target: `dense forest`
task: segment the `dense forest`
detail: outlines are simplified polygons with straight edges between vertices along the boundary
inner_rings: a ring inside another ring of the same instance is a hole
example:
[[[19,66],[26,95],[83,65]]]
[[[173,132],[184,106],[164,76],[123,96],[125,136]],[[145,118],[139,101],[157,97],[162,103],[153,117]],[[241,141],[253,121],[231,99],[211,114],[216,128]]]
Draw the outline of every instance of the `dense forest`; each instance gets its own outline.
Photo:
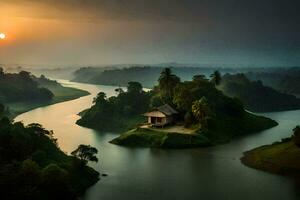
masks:
[[[43,75],[37,77],[25,71],[22,71],[18,73],[5,73],[1,67],[0,70],[0,103],[4,103],[9,111],[10,109],[11,118],[19,114],[38,107],[60,102],[69,100],[81,97],[89,94],[88,92],[81,90],[73,88],[64,87],[56,81],[48,79]]]
[[[13,199],[35,200],[42,199],[48,200],[61,199],[75,199],[85,191],[89,187],[98,181],[99,177],[99,173],[87,166],[87,161],[97,161],[95,155],[98,151],[94,148],[86,145],[81,145],[69,156],[62,152],[57,145],[56,140],[53,136],[53,132],[46,130],[39,124],[31,124],[25,127],[21,122],[13,123],[7,118],[3,116],[4,106],[0,104],[0,183],[1,199]]]
[[[20,73],[16,74],[5,74],[2,69],[1,67],[0,70],[0,102],[5,103],[9,102],[10,103],[24,101],[51,101],[54,95],[50,90],[43,87],[39,87],[39,85],[36,81],[32,79],[32,77],[29,72],[21,71]]]
[[[294,67],[292,68],[279,68],[277,69],[260,72],[252,72],[246,73],[246,76],[251,80],[256,80],[254,81],[260,80],[266,85],[284,93],[286,93],[300,95],[300,87],[299,83],[300,77],[300,67]]]
[[[299,109],[300,107],[300,99],[297,99],[295,96],[279,92],[271,87],[266,86],[260,81],[251,81],[243,74],[235,74],[233,75],[227,74],[222,77],[222,82],[219,88],[227,95],[232,97],[236,97],[240,99],[244,104],[247,109],[254,112],[262,112],[279,111]]]
[[[221,77],[218,71],[212,74],[210,81],[203,75],[195,75],[192,81],[186,81],[182,82],[179,77],[173,74],[171,69],[167,68],[162,71],[158,80],[158,85],[154,89],[149,92],[143,92],[141,83],[135,82],[129,82],[127,91],[126,92],[121,89],[117,90],[119,93],[117,97],[106,98],[105,93],[99,93],[98,97],[94,100],[94,104],[91,109],[86,110],[82,113],[82,117],[78,122],[78,124],[102,130],[109,130],[117,128],[130,128],[139,124],[136,122],[142,122],[141,114],[154,108],[164,104],[170,104],[180,112],[180,121],[187,127],[198,127],[199,131],[213,142],[223,142],[228,140],[234,136],[259,131],[276,125],[277,123],[267,118],[256,116],[245,111],[242,103],[236,98],[231,98],[224,95],[220,90],[216,89],[216,85],[220,85]]]
[[[80,113],[83,117],[77,121],[78,124],[84,126],[97,129],[103,131],[118,130],[122,130],[134,127],[138,123],[143,121],[143,118],[140,114],[147,111],[149,107],[150,100],[152,93],[143,91],[142,85],[137,82],[129,82],[126,91],[121,88],[115,89],[118,94],[118,97],[112,96],[114,97],[107,98],[105,93],[100,92],[94,100],[94,105],[89,109]]]
[[[128,82],[132,81],[141,83],[145,87],[149,88],[153,88],[153,86],[157,85],[157,78],[160,74],[164,67],[158,66],[131,66],[133,67],[119,68],[93,68],[95,67],[82,68],[78,70],[74,73],[75,77],[73,80],[79,82],[107,85],[126,86]],[[181,66],[183,67],[171,67],[174,74],[175,74],[183,80],[190,80],[194,74],[203,74],[208,75],[212,73],[217,68],[211,67],[200,67],[202,68],[194,67],[187,67]],[[233,69],[221,69],[225,72],[232,73],[236,71]]]

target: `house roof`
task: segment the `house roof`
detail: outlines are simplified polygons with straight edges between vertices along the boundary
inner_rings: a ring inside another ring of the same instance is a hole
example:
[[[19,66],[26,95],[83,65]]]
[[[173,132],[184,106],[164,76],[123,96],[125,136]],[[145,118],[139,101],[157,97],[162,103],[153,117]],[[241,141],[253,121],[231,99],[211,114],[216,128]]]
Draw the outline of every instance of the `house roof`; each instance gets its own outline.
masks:
[[[163,113],[168,116],[176,114],[178,114],[178,112],[169,105],[167,104],[164,105],[159,107],[158,106],[157,110]]]
[[[164,105],[159,107],[158,107],[154,110],[150,112],[144,114],[144,116],[163,117],[168,116],[170,116],[176,114],[178,114],[178,112],[169,105],[167,104]]]

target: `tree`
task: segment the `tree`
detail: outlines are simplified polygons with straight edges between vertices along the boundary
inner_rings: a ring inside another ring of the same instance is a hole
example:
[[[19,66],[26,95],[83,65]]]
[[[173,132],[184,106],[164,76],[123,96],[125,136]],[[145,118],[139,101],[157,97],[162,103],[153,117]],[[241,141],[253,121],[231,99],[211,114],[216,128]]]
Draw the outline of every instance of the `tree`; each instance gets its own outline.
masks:
[[[106,102],[106,98],[107,98],[106,94],[103,92],[99,92],[101,93],[98,93],[96,97],[93,99],[93,103],[98,104],[98,103],[102,103]]]
[[[183,111],[191,111],[191,106],[193,102],[193,100],[195,100],[196,99],[192,96],[191,91],[186,85],[182,84],[178,84],[175,89],[174,91],[174,95],[173,100],[174,105],[176,105],[178,110]]]
[[[299,125],[297,126],[293,129],[293,140],[296,146],[297,145],[299,148],[300,146],[300,126]]]
[[[221,85],[220,84],[222,80],[222,77],[219,71],[214,71],[214,73],[210,75],[211,79],[211,82],[213,82],[215,86]]]
[[[124,91],[119,85],[119,87],[115,89],[115,91],[117,94],[118,95],[124,93]]]
[[[138,82],[128,82],[127,91],[129,93],[140,93],[144,90],[143,89],[142,85]]]
[[[77,149],[72,152],[71,153],[71,154],[79,159],[86,165],[89,161],[94,162],[98,162],[98,157],[97,159],[96,155],[98,152],[98,150],[96,148],[89,145],[85,145],[81,144],[82,145],[79,145]]]
[[[159,81],[159,87],[162,99],[166,102],[164,103],[172,103],[172,101],[174,94],[174,89],[179,82],[180,84],[180,78],[173,74],[170,68],[165,68],[161,73],[161,74],[158,81]]]
[[[210,118],[211,114],[211,112],[206,98],[204,97],[201,98],[201,99],[194,102],[192,106],[192,112],[195,117],[200,123],[202,127],[202,128],[206,128],[207,124],[207,120]]]

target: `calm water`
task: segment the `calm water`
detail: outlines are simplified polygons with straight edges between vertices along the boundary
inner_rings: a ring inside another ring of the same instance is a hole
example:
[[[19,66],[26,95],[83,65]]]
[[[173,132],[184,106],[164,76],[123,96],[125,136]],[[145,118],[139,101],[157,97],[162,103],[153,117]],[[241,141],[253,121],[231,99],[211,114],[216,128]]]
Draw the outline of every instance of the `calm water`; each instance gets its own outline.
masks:
[[[296,199],[300,197],[297,187],[293,181],[287,178],[252,169],[242,165],[239,159],[244,151],[279,140],[290,135],[293,127],[300,123],[300,111],[269,113],[263,114],[278,121],[280,125],[276,127],[263,132],[236,140],[224,145],[204,149],[182,150],[167,150],[140,148],[126,148],[107,143],[118,135],[114,133],[102,133],[75,125],[75,121],[79,118],[77,113],[91,106],[92,98],[100,91],[106,92],[108,96],[115,95],[115,87],[107,86],[100,86],[63,81],[64,85],[75,87],[89,91],[92,95],[75,100],[33,110],[17,117],[15,121],[22,121],[26,124],[34,122],[41,123],[45,128],[53,130],[60,146],[64,151],[69,153],[80,144],[90,144],[98,148],[100,152],[99,156],[100,162],[92,166],[101,171],[109,174],[109,176],[101,179],[97,184],[89,189],[83,199],[88,200],[112,200],[116,199],[147,200],[168,199],[172,200],[183,199],[231,199]]]

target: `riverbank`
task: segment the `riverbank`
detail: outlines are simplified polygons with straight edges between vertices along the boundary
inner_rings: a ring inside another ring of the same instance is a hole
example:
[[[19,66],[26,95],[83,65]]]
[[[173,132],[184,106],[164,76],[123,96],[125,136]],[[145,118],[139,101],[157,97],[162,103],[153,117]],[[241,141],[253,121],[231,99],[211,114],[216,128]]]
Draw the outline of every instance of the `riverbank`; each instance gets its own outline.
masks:
[[[288,176],[293,177],[300,181],[300,148],[295,145],[293,141],[289,137],[280,142],[272,143],[274,144],[262,146],[252,150],[245,152],[243,157],[241,159],[242,163],[247,166],[269,172]]]
[[[211,145],[210,141],[204,136],[200,134],[188,134],[173,132],[167,132],[145,128],[137,128],[127,132],[123,134],[119,137],[112,140],[110,143],[127,146],[136,147],[143,147],[166,148],[187,148],[202,147],[206,147]]]
[[[51,105],[58,103],[72,100],[85,96],[89,95],[90,93],[84,90],[68,87],[64,87],[60,86],[62,87],[52,87],[48,88],[54,95],[53,99],[50,101],[27,102],[22,102],[6,104],[9,108],[10,116],[12,119],[21,114],[40,107]]]

